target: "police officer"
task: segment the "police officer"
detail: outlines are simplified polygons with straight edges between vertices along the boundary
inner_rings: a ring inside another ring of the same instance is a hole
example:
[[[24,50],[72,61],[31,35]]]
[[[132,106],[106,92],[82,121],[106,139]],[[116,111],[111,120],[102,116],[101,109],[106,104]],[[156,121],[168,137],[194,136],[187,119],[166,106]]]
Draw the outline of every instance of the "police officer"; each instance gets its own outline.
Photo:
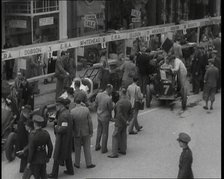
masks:
[[[32,119],[33,119],[34,123],[34,129],[30,134],[29,138],[28,151],[28,163],[27,167],[31,169],[32,174],[34,175],[35,179],[45,179],[47,178],[46,169],[46,163],[49,162],[49,158],[50,160],[52,154],[53,148],[52,142],[49,134],[46,130],[42,129],[42,124],[44,121],[44,120],[41,116],[37,115],[34,115]],[[48,149],[46,153],[46,145]]]
[[[180,157],[179,164],[179,170],[177,179],[178,178],[186,178],[191,179],[195,178],[193,176],[192,168],[191,168],[193,160],[192,153],[188,145],[188,141],[189,143],[191,139],[189,135],[185,133],[180,133],[178,138],[177,139],[181,148],[183,148],[183,150]]]

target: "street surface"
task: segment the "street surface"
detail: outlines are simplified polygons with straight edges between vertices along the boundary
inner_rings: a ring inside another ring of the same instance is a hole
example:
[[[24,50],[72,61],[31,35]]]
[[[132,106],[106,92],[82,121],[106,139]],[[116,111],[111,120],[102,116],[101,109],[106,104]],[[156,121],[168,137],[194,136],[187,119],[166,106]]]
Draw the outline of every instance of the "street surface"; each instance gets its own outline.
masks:
[[[210,111],[211,110],[206,111],[203,109],[204,101],[201,100],[202,96],[202,93],[196,95],[191,95],[188,100],[188,107],[186,111],[181,111],[181,103],[179,102],[175,105],[173,111],[167,106],[160,106],[157,100],[153,100],[151,108],[140,111],[139,118],[139,123],[143,126],[143,130],[136,135],[128,135],[128,147],[126,155],[120,155],[119,158],[110,158],[106,157],[111,153],[111,143],[113,128],[114,128],[113,123],[110,124],[108,146],[109,153],[102,154],[98,151],[95,151],[95,144],[97,120],[96,114],[92,113],[92,118],[94,125],[94,134],[91,142],[92,144],[92,159],[96,167],[92,169],[86,169],[83,153],[81,159],[81,165],[80,169],[75,168],[75,176],[68,176],[63,173],[66,167],[60,167],[59,178],[66,179],[70,179],[75,178],[79,179],[90,178],[125,178],[177,178],[179,158],[182,150],[176,140],[178,136],[179,132],[186,132],[191,136],[192,140],[189,144],[193,154],[193,165],[192,167],[195,178],[221,178],[221,95],[220,93],[216,95],[216,100],[214,104],[214,110]],[[2,155],[2,179],[15,179],[23,177],[19,172],[19,159],[9,162],[5,159],[4,152]],[[53,124],[49,122],[46,128],[50,133],[53,144],[55,140],[53,132]],[[51,159],[47,166],[47,172],[50,173],[53,165],[53,159]]]

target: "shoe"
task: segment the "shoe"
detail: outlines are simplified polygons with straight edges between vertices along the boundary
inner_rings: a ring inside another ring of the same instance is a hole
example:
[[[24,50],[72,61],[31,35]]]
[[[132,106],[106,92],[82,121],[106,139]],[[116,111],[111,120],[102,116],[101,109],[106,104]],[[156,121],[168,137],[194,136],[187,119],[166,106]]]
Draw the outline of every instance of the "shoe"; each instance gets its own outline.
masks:
[[[101,145],[100,147],[95,147],[95,151],[99,151],[101,149]]]
[[[134,131],[133,131],[128,133],[131,135],[136,135],[138,133]]]
[[[86,167],[88,168],[93,168],[97,165],[92,164],[88,166]]]
[[[109,158],[118,158],[118,155],[108,155]]]
[[[126,152],[118,151],[118,153],[123,154],[121,155],[126,155]]]
[[[53,174],[48,174],[47,176],[48,178],[52,178],[57,179],[58,177]]]
[[[139,129],[137,130],[138,132],[142,130],[141,129],[143,128],[143,126],[139,126]]]
[[[208,110],[208,107],[206,106],[202,107],[206,110]]]
[[[210,110],[213,110],[213,107],[210,107]]]
[[[107,148],[106,150],[101,152],[102,153],[107,153],[108,152]]]
[[[74,163],[74,167],[79,168],[81,167],[79,166],[75,164]]]
[[[70,175],[74,175],[74,172],[69,172],[67,169],[66,171],[65,169],[64,174]]]

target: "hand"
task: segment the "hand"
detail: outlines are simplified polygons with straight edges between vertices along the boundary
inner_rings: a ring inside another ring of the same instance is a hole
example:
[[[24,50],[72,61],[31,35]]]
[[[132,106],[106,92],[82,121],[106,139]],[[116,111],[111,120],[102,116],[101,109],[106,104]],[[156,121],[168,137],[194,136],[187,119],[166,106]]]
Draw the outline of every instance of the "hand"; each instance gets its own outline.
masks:
[[[66,74],[68,77],[70,75],[67,71]]]
[[[28,163],[27,166],[28,169],[30,169],[30,163]]]
[[[25,152],[22,150],[18,151],[15,153],[19,156],[23,154]]]

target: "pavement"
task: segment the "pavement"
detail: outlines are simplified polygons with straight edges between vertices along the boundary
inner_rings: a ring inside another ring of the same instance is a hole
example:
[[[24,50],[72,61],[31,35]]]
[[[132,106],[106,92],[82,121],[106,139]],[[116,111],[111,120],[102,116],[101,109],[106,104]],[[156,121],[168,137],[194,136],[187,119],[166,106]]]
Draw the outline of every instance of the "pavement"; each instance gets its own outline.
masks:
[[[111,153],[112,135],[114,124],[110,122],[108,144],[109,153],[102,154],[98,151],[94,151],[95,147],[97,120],[95,112],[91,114],[94,128],[94,132],[91,142],[92,161],[97,166],[92,169],[86,169],[83,152],[81,158],[81,169],[75,169],[75,176],[68,176],[63,173],[64,167],[60,167],[59,178],[65,179],[76,178],[82,179],[87,178],[176,178],[178,171],[178,164],[180,155],[182,150],[176,140],[178,136],[179,132],[186,132],[191,136],[192,140],[189,145],[193,153],[193,163],[192,167],[195,178],[221,178],[221,95],[220,93],[216,95],[216,100],[214,104],[214,110],[210,111],[203,110],[202,92],[201,94],[188,96],[188,106],[186,111],[182,111],[180,101],[177,101],[172,111],[168,106],[160,106],[158,101],[153,99],[151,108],[147,108],[140,112],[138,119],[140,124],[143,126],[143,130],[136,135],[128,135],[128,147],[126,155],[121,155],[116,159],[111,159],[106,156]],[[23,175],[18,172],[19,168],[19,159],[9,162],[4,158],[4,154],[2,154],[2,178],[9,179],[21,178]],[[53,133],[53,123],[48,123],[46,130],[50,133],[53,144],[55,141],[55,137]],[[53,159],[51,159],[47,166],[48,174],[51,171],[53,163]],[[74,153],[73,155],[73,162],[74,160]]]

